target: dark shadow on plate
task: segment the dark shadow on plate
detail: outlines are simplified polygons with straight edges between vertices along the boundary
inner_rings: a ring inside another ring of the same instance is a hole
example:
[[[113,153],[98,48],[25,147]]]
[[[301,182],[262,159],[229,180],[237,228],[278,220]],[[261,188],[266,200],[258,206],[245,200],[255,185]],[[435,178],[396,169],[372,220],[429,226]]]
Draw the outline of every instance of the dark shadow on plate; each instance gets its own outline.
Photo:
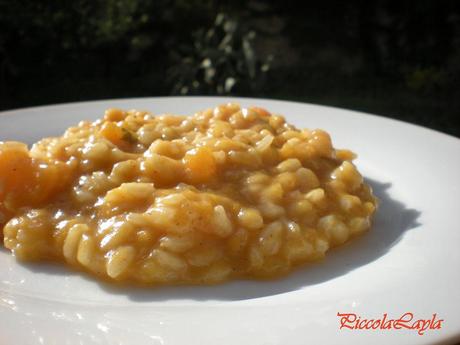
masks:
[[[337,278],[374,261],[387,253],[401,238],[405,232],[421,225],[416,221],[421,213],[392,198],[388,191],[391,187],[391,183],[382,183],[374,180],[366,179],[367,183],[371,185],[375,194],[380,199],[379,208],[374,221],[373,227],[369,232],[345,245],[331,250],[323,261],[303,266],[299,268],[289,275],[276,280],[264,281],[258,281],[240,280],[212,286],[171,286],[142,288],[112,285],[107,283],[99,283],[100,287],[109,293],[125,295],[134,302],[146,302],[176,300],[209,300],[232,301],[244,300],[265,297],[290,292]],[[50,274],[69,275],[68,268],[56,267],[56,265],[36,264],[27,266],[33,271],[45,272]],[[86,279],[94,279],[87,276]]]

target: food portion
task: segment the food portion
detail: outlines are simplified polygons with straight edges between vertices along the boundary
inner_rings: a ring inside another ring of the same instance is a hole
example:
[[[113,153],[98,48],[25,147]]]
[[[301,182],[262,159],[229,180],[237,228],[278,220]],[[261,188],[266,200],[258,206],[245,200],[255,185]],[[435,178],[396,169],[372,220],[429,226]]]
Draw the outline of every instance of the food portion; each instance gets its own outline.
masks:
[[[109,109],[101,120],[81,123],[69,129],[60,137],[42,139],[29,150],[25,144],[14,142],[0,142],[0,227],[3,231],[3,243],[18,259],[26,261],[59,260],[104,279],[144,284],[211,284],[234,278],[269,278],[287,273],[300,264],[320,259],[332,247],[340,245],[369,229],[377,201],[352,162],[354,154],[347,150],[334,150],[328,134],[321,130],[300,130],[287,123],[284,118],[257,107],[243,108],[236,104],[227,104],[199,112],[191,116],[153,115],[145,111]]]

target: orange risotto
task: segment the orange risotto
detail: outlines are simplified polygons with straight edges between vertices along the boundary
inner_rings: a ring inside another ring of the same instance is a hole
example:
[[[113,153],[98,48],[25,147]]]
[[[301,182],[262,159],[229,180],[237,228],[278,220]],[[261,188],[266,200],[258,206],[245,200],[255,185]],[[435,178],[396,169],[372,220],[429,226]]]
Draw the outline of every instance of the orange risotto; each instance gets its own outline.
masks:
[[[328,134],[322,130],[300,130],[287,123],[284,118],[257,107],[243,108],[236,104],[226,104],[188,116],[163,115],[155,116],[146,111],[108,109],[102,119],[94,122],[81,122],[78,126],[69,128],[62,136],[43,139],[28,149],[27,145],[19,142],[0,142],[0,227],[3,231],[4,244],[18,259],[26,261],[58,260],[103,279],[144,284],[210,284],[234,278],[268,278],[288,273],[297,265],[322,258],[329,248],[340,245],[369,229],[376,206],[376,199],[351,161],[355,155],[347,150],[334,149]]]

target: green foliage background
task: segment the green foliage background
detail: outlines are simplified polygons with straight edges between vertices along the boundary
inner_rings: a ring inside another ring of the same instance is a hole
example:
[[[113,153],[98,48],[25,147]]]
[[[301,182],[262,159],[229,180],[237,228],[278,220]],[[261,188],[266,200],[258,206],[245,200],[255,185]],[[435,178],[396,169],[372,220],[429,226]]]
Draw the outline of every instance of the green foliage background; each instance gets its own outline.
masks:
[[[279,2],[264,1],[158,0],[77,0],[73,1],[43,0],[0,1],[0,109],[91,99],[179,94],[223,94],[287,99],[331,105],[366,111],[413,122],[460,136],[460,7],[457,1],[332,1],[310,2],[295,0]]]

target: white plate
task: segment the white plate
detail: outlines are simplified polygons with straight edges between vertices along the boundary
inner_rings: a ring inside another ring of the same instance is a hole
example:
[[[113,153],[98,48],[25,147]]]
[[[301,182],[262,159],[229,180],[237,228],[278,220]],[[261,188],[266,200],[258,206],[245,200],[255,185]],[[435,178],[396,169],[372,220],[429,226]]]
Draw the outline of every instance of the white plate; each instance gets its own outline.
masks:
[[[331,251],[324,262],[301,269],[284,279],[270,282],[239,281],[211,287],[188,287],[154,288],[145,290],[121,288],[105,285],[60,266],[19,264],[5,249],[0,249],[0,344],[252,344],[417,344],[452,343],[460,339],[460,140],[431,130],[400,122],[355,112],[306,104],[269,100],[195,97],[191,98],[150,98],[100,101],[31,108],[0,113],[0,140],[20,140],[31,143],[43,137],[60,134],[65,128],[83,119],[97,119],[107,107],[148,109],[156,113],[169,112],[186,114],[225,102],[236,101],[245,106],[257,105],[285,115],[289,121],[299,126],[324,128],[331,133],[335,147],[350,148],[359,154],[357,165],[373,187],[381,203],[374,228],[367,235],[344,247]],[[366,319],[382,318],[385,312],[389,318],[397,318],[407,312],[413,313],[415,319],[430,319],[435,312],[441,320],[441,329],[428,330],[421,336],[414,330],[340,330],[339,313],[355,313]]]

